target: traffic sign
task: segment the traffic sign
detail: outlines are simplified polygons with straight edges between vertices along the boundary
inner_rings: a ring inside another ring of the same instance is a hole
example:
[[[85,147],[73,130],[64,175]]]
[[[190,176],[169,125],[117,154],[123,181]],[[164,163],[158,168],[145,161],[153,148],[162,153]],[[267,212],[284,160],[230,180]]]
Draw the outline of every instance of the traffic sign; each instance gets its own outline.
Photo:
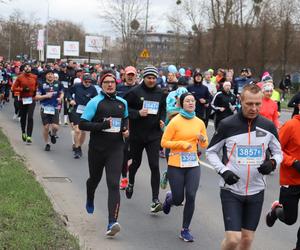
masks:
[[[140,57],[143,58],[149,58],[150,57],[150,53],[149,52],[146,48],[141,52]]]

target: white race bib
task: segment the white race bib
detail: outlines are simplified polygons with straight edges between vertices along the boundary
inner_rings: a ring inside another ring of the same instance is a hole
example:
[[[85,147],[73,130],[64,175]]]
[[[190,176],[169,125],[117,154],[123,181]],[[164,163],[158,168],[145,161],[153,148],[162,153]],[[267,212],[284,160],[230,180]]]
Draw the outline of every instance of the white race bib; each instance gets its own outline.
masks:
[[[180,165],[182,168],[186,168],[195,167],[199,166],[198,158],[197,157],[197,153],[193,152],[181,152],[180,155]]]
[[[105,132],[116,133],[120,132],[121,128],[121,118],[112,118],[112,124],[111,128],[103,130]]]
[[[143,109],[147,109],[148,110],[148,114],[151,114],[156,115],[158,112],[159,106],[159,102],[151,101],[144,100],[143,105]]]
[[[55,113],[55,108],[52,106],[44,106],[43,109],[43,113],[45,114],[54,115]]]
[[[62,81],[62,83],[64,87],[64,88],[68,88],[68,82],[66,81]]]
[[[32,104],[33,100],[32,97],[25,97],[27,98],[22,98],[22,101],[23,105],[27,105]]]
[[[238,145],[236,149],[236,163],[239,164],[251,164],[258,165],[262,164],[263,160],[263,150],[261,145]]]
[[[76,111],[76,113],[81,114],[83,114],[84,111],[86,106],[82,105],[78,105]]]

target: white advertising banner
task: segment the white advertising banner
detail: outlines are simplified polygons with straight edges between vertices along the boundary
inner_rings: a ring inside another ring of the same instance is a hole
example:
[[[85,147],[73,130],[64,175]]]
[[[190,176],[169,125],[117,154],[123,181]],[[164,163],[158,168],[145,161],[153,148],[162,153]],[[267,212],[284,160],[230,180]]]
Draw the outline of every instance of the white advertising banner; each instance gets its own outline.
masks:
[[[37,45],[37,50],[41,51],[44,50],[44,39],[45,41],[44,33],[44,29],[40,29],[42,30],[38,30],[38,34]]]
[[[50,59],[60,59],[61,54],[60,47],[61,46],[48,45],[47,48],[47,58]]]
[[[85,52],[100,53],[102,52],[103,44],[103,37],[93,36],[86,36],[85,39]]]
[[[64,56],[79,56],[79,42],[77,41],[64,41]]]

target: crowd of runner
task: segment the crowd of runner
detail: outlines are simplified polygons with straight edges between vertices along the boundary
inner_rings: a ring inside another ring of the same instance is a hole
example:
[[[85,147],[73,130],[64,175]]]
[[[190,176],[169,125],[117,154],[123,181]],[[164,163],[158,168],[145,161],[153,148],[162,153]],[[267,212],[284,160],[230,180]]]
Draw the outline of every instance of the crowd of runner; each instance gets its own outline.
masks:
[[[195,208],[195,201],[200,179],[200,166],[199,159],[202,151],[220,177],[220,193],[225,229],[225,237],[221,245],[221,249],[250,249],[261,214],[266,184],[265,178],[280,166],[280,192],[279,201],[275,201],[266,217],[266,223],[271,228],[277,219],[288,225],[296,223],[300,193],[300,114],[300,92],[293,96],[287,105],[294,108],[292,119],[283,124],[279,122],[281,103],[291,87],[291,80],[288,74],[279,85],[280,90],[275,88],[272,76],[266,71],[259,80],[252,76],[250,68],[242,68],[238,75],[231,69],[206,70],[183,68],[178,69],[173,65],[159,69],[150,65],[141,70],[131,66],[125,67],[79,64],[73,61],[66,63],[34,64],[15,62],[17,63],[0,63],[0,109],[7,104],[12,96],[14,108],[13,120],[20,120],[21,133],[19,138],[29,145],[33,143],[32,136],[34,125],[34,110],[39,110],[43,128],[42,133],[45,151],[51,151],[51,147],[59,141],[58,132],[61,125],[69,126],[71,135],[70,145],[73,151],[73,158],[78,160],[83,156],[82,147],[86,138],[86,131],[90,132],[88,151],[89,178],[86,183],[87,192],[86,211],[91,215],[94,211],[94,195],[105,168],[108,191],[108,225],[106,235],[115,236],[120,230],[118,215],[120,207],[120,189],[124,190],[129,200],[134,194],[136,174],[141,164],[144,148],[147,154],[148,162],[151,173],[150,180],[152,192],[151,213],[163,212],[169,214],[172,206],[180,206],[184,201],[184,208],[180,238],[191,243],[194,239],[190,231],[190,225]],[[166,158],[168,167],[166,172],[160,175],[159,157]],[[211,119],[216,132],[209,141],[206,129]],[[160,187],[165,189],[168,182],[170,186],[163,203],[159,198]],[[296,249],[300,250],[300,228],[297,235]]]

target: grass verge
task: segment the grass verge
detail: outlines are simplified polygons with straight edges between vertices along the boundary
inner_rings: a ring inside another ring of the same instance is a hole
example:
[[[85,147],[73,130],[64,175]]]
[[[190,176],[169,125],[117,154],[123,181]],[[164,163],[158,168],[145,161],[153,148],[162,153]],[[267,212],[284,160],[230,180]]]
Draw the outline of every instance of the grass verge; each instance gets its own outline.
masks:
[[[0,249],[80,249],[78,240],[67,231],[63,223],[57,213],[55,212],[49,199],[46,195],[42,187],[27,169],[21,159],[13,150],[4,134],[0,131]]]

